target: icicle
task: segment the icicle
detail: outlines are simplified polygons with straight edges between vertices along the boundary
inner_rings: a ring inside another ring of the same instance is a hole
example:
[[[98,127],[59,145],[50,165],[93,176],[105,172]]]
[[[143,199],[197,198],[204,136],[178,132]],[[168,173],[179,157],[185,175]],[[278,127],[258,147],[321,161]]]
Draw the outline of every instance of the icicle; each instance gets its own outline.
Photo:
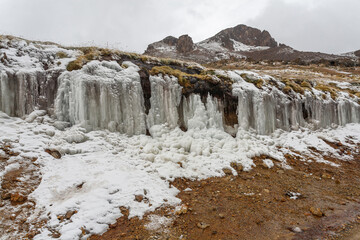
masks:
[[[106,128],[112,131],[118,131],[129,135],[142,134],[146,132],[142,89],[138,72],[139,68],[130,62],[123,62],[129,67],[125,69],[121,68],[116,62],[102,62],[94,61],[84,66],[82,70],[64,73],[59,79],[59,89],[55,104],[55,110],[57,118],[62,121],[68,121],[72,124],[82,124],[89,129]]]
[[[181,97],[181,87],[178,83],[178,79],[175,77],[170,77],[166,75],[164,77],[160,76],[150,76],[151,90],[152,95],[150,99],[151,105],[147,119],[147,125],[150,129],[152,126],[167,123],[170,128],[175,128],[178,124],[179,117],[178,114],[178,107],[180,103]]]
[[[184,97],[182,109],[183,109],[183,115],[185,127],[189,129],[193,129],[198,128],[198,129],[209,128],[217,128],[222,130],[224,129],[223,124],[223,108],[219,101],[215,98],[214,98],[209,95],[207,96],[205,105],[201,100],[200,95],[192,94],[187,98]]]

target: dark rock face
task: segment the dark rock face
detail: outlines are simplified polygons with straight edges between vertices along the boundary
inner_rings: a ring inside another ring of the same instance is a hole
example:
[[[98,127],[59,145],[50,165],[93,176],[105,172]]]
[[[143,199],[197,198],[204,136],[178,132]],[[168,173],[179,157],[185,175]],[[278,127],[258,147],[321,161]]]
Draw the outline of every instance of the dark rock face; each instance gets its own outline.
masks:
[[[178,40],[178,39],[172,36],[168,36],[162,40],[148,45],[147,50],[143,53],[146,54],[150,54],[156,51],[157,46],[161,45],[176,46],[177,46]]]
[[[241,24],[235,27],[226,29],[220,32],[210,39],[216,40],[221,42],[223,46],[230,50],[234,50],[233,47],[233,42],[230,40],[232,39],[247,45],[254,46],[260,46],[277,47],[278,43],[271,36],[268,31],[261,31],[258,29],[246,26]]]
[[[360,57],[360,50],[354,52],[355,56]]]
[[[178,39],[172,36],[167,36],[169,37],[164,38],[162,41],[170,46],[176,46],[178,43]]]
[[[180,53],[186,54],[186,53],[190,52],[194,49],[194,45],[193,41],[191,37],[187,35],[183,35],[179,37],[177,44],[177,51]]]

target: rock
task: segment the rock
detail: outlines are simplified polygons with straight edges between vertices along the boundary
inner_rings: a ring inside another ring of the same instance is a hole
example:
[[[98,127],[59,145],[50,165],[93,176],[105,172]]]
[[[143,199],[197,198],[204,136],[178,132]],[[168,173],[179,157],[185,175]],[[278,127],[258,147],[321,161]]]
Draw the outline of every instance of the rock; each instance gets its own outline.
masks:
[[[233,162],[229,165],[236,170],[238,172],[244,171],[243,170],[243,165],[239,163]]]
[[[289,230],[295,233],[301,233],[302,231],[302,229],[298,227],[293,227],[289,228]]]
[[[77,214],[77,211],[75,210],[71,210],[67,211],[67,213],[65,215],[65,219],[69,220],[76,212]]]
[[[179,37],[176,48],[177,48],[177,52],[182,53],[184,54],[192,51],[194,47],[194,45],[193,41],[191,37],[187,35],[183,35]]]
[[[197,227],[201,229],[205,229],[209,227],[210,225],[206,223],[202,222],[198,222],[200,223],[197,223]]]
[[[57,159],[60,159],[61,157],[61,153],[57,150],[45,149],[45,152],[49,153],[50,155]]]
[[[223,219],[225,218],[225,214],[221,213],[220,212],[219,216],[222,220]]]
[[[270,190],[266,189],[264,189],[265,194],[266,193],[270,193]]]
[[[109,228],[112,229],[116,228],[117,226],[117,222],[114,223],[109,225]]]
[[[140,202],[142,202],[144,198],[144,196],[140,194],[141,195],[135,195],[135,201]]]
[[[324,215],[320,209],[318,208],[312,207],[311,206],[310,211],[314,216],[320,217],[324,216]]]
[[[358,57],[360,57],[360,50],[356,51],[353,53]]]
[[[324,173],[323,175],[322,173],[322,178],[327,179],[331,179],[332,178],[330,174],[326,173]]]
[[[11,194],[7,192],[4,192],[4,194],[3,192],[1,196],[2,200],[6,200],[11,198]]]
[[[223,168],[222,171],[227,175],[232,175],[232,170],[228,168]]]
[[[187,213],[189,209],[187,208],[189,207],[184,204],[180,205],[182,206],[176,208],[175,211],[175,215],[180,215],[185,214]]]
[[[51,236],[54,238],[60,238],[61,236],[61,234],[57,232],[54,232]]]
[[[12,193],[10,199],[11,202],[14,203],[22,203],[26,201],[27,199],[27,197],[17,192],[16,193]]]

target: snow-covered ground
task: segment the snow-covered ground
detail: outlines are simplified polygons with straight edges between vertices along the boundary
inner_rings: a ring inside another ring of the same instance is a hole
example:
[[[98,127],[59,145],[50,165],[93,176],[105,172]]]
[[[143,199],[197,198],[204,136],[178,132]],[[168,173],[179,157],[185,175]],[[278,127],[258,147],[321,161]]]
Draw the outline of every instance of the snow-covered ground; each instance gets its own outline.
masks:
[[[0,175],[1,176],[10,169],[21,167],[23,157],[39,157],[35,163],[41,166],[42,182],[30,196],[36,203],[36,213],[28,219],[41,217],[48,220],[47,226],[34,239],[50,239],[47,227],[61,232],[61,239],[72,239],[85,238],[92,234],[100,234],[107,230],[108,226],[121,216],[120,205],[130,209],[130,217],[137,216],[141,217],[147,212],[152,211],[161,206],[181,204],[176,196],[179,191],[168,183],[178,177],[198,179],[224,175],[223,168],[230,168],[236,176],[236,171],[230,167],[230,163],[235,162],[243,165],[245,171],[255,166],[251,157],[265,153],[278,161],[273,162],[268,159],[263,163],[270,167],[274,164],[286,168],[290,168],[283,155],[293,151],[310,156],[320,162],[324,158],[307,147],[314,147],[332,156],[346,161],[351,160],[348,155],[342,155],[322,140],[339,141],[343,144],[352,147],[349,138],[355,144],[360,142],[360,124],[349,124],[343,127],[313,131],[305,129],[289,132],[278,130],[270,136],[258,135],[251,131],[239,130],[235,138],[216,127],[207,128],[195,122],[202,120],[194,116],[188,131],[184,132],[178,128],[170,129],[165,125],[155,125],[149,130],[152,136],[136,135],[131,137],[118,133],[105,130],[88,132],[76,125],[61,131],[54,127],[54,121],[38,110],[25,120],[10,117],[0,112],[0,143],[11,143],[13,150],[21,155],[12,157],[7,161],[13,162]],[[47,148],[59,150],[63,155],[61,159],[56,159],[44,151]],[[70,210],[77,210],[70,220],[60,222],[57,216],[66,214]],[[134,197],[140,193],[150,201],[137,202]],[[82,236],[82,228],[87,230],[89,234]],[[0,239],[6,239],[5,235]],[[324,161],[329,164],[337,165]]]

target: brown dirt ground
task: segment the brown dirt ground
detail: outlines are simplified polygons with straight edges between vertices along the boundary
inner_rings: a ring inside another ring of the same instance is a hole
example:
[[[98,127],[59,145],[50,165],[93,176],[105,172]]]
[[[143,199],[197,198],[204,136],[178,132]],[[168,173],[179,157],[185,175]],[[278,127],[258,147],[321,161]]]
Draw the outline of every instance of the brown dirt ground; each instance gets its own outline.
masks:
[[[172,183],[181,191],[178,196],[184,204],[182,210],[174,213],[173,208],[165,206],[152,213],[145,215],[143,219],[135,218],[128,219],[128,209],[121,209],[124,214],[115,224],[110,225],[110,229],[101,236],[92,236],[90,240],[109,239],[233,239],[292,239],[296,240],[305,239],[359,239],[360,227],[360,146],[355,149],[347,149],[340,144],[330,144],[345,154],[353,154],[355,160],[346,162],[329,157],[325,159],[342,165],[338,168],[322,163],[313,162],[309,163],[303,159],[297,159],[288,154],[287,159],[293,169],[285,170],[276,166],[270,169],[262,165],[262,160],[267,156],[262,156],[254,158],[257,167],[249,172],[238,171],[238,176],[228,175],[221,178],[213,178],[197,181],[192,181],[185,179],[178,179]],[[150,218],[154,214],[170,219],[171,224],[165,225],[161,229],[150,230],[145,227]],[[290,199],[290,192],[302,193],[298,200]],[[319,208],[321,216],[315,216],[309,208]],[[294,232],[294,227],[300,227],[301,233]],[[183,191],[190,187],[193,191]]]
[[[7,172],[2,178],[0,189],[0,237],[8,233],[17,236],[9,239],[28,239],[34,237],[38,231],[36,230],[42,227],[45,222],[34,220],[29,220],[29,218],[34,212],[35,204],[36,203],[28,199],[29,194],[34,191],[39,184],[41,180],[39,172],[39,168],[35,163],[36,159],[21,158],[21,167]],[[11,144],[0,144],[0,150],[4,151],[7,157],[0,157],[0,169],[3,169],[10,164],[7,160],[12,156],[17,156],[20,154],[12,151]]]

